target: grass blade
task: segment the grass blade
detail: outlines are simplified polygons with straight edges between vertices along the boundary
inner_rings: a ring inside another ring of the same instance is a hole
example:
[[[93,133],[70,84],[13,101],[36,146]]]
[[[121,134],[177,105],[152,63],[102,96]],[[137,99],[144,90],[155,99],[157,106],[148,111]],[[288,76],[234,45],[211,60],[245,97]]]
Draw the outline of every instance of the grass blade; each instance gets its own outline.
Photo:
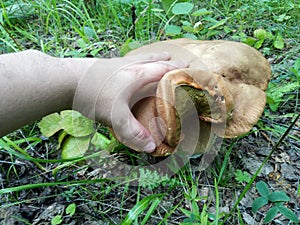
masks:
[[[129,225],[135,220],[136,220],[141,213],[148,208],[149,205],[154,202],[154,203],[156,202],[158,203],[154,204],[155,208],[160,201],[164,194],[153,194],[155,195],[151,195],[144,198],[140,201],[130,210],[125,219],[122,223],[121,225]],[[151,206],[150,208],[149,212],[151,210]]]

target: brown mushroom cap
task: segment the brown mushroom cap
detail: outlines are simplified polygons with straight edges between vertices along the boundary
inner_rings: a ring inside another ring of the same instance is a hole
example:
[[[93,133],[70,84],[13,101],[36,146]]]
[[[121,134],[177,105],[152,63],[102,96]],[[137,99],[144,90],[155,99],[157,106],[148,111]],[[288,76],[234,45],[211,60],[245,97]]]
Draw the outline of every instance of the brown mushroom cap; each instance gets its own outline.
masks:
[[[198,41],[186,39],[177,39],[168,41],[160,42],[145,46],[131,52],[127,55],[133,55],[154,52],[169,51],[173,60],[185,60],[190,62],[190,67],[183,70],[175,70],[167,73],[159,83],[157,93],[156,105],[153,103],[148,106],[144,103],[139,114],[135,114],[138,119],[148,123],[149,117],[141,111],[153,111],[162,117],[166,124],[166,133],[164,145],[173,147],[166,152],[172,151],[174,145],[178,142],[180,138],[174,130],[178,129],[178,124],[173,106],[175,102],[175,91],[177,86],[186,85],[201,90],[205,90],[208,96],[214,96],[217,104],[217,109],[221,111],[221,116],[213,118],[208,116],[199,115],[200,119],[206,122],[217,124],[213,130],[217,135],[228,138],[239,136],[249,131],[256,123],[263,112],[266,101],[265,90],[270,79],[271,70],[268,61],[257,50],[242,43],[226,41]],[[224,131],[224,123],[226,123],[226,128]],[[154,154],[159,156],[159,152]]]

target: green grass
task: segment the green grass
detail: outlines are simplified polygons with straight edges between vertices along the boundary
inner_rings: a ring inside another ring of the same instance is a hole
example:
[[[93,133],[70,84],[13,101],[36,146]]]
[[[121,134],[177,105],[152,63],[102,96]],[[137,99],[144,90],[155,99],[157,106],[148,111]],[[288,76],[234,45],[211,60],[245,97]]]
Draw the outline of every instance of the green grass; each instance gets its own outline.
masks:
[[[44,0],[37,1],[29,0],[0,0],[0,53],[18,52],[27,49],[37,49],[51,55],[61,57],[105,57],[118,56],[121,48],[125,52],[133,46],[138,46],[148,42],[168,38],[188,37],[199,39],[222,39],[248,42],[255,39],[255,30],[262,29],[273,35],[275,39],[267,38],[256,48],[272,61],[272,79],[268,94],[279,105],[272,109],[272,102],[267,105],[264,115],[256,127],[256,132],[264,132],[280,141],[273,143],[275,151],[279,144],[284,145],[283,137],[299,143],[299,138],[292,132],[286,133],[299,111],[299,86],[294,88],[286,87],[286,83],[299,83],[300,68],[299,64],[300,38],[299,30],[300,10],[297,0],[265,1],[243,1],[239,0],[223,1],[193,1],[192,9],[181,14],[169,8],[171,1],[163,1],[163,6],[156,1],[146,0],[110,0],[106,1]],[[252,175],[249,183],[237,184],[234,176],[235,170],[243,169],[235,152],[244,137],[226,142],[212,165],[205,171],[195,171],[192,163],[188,163],[172,178],[160,177],[156,174],[152,174],[153,183],[141,184],[136,187],[130,185],[142,182],[135,173],[127,177],[107,177],[102,179],[103,169],[109,162],[92,152],[85,160],[78,159],[67,166],[62,166],[65,162],[57,157],[61,154],[57,149],[57,136],[44,140],[36,124],[32,124],[20,129],[0,140],[0,154],[5,158],[5,162],[0,161],[0,170],[3,180],[3,188],[0,192],[0,210],[16,206],[35,204],[45,201],[49,203],[58,202],[65,205],[76,201],[76,211],[72,218],[77,221],[84,216],[83,207],[88,206],[94,220],[104,224],[191,224],[195,223],[210,224],[233,224],[243,221],[239,204],[243,196],[253,187],[257,174]],[[228,192],[238,200],[231,202],[231,207],[227,213],[220,210],[226,204],[224,200]],[[281,50],[273,43],[279,35],[283,38],[284,46]],[[98,161],[101,166],[97,175],[94,165],[84,163],[88,157],[89,162]],[[132,154],[131,163],[144,160]],[[33,193],[40,193],[50,187],[52,192],[39,195]],[[276,93],[277,85],[286,92]],[[271,155],[264,158],[266,164]],[[63,215],[64,221],[69,218]],[[25,221],[20,216],[19,221]],[[26,175],[26,182],[22,179]],[[163,184],[157,185],[161,180]],[[28,220],[27,224],[33,223]]]

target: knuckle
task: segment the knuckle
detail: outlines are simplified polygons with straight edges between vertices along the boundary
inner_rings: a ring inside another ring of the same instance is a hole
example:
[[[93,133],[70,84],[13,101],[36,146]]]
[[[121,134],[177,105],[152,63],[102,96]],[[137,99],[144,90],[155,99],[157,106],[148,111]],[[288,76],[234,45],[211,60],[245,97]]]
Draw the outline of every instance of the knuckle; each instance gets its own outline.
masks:
[[[140,79],[144,77],[145,76],[145,72],[144,68],[140,65],[132,65],[134,66],[130,66],[126,68],[125,67],[126,72],[131,74],[134,76],[131,76],[135,79]]]

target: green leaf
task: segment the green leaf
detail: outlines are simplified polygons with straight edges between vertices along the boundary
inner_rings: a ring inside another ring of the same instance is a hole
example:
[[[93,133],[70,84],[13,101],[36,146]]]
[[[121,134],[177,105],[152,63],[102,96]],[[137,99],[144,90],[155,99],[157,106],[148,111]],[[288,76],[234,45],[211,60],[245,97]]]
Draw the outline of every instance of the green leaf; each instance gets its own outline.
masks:
[[[71,216],[73,216],[75,214],[76,208],[76,204],[74,203],[70,204],[69,204],[65,211],[67,212],[65,213]]]
[[[191,204],[192,207],[191,207],[193,214],[200,217],[200,211],[198,205],[196,201],[192,201]]]
[[[213,30],[225,24],[227,20],[228,19],[223,19],[223,20],[216,22],[213,26],[209,27],[209,30]]]
[[[208,11],[206,8],[202,8],[202,9],[196,11],[192,13],[192,16],[201,16],[210,14],[214,13],[212,11]]]
[[[48,115],[42,118],[42,120],[38,123],[38,127],[39,127],[43,135],[47,137],[51,137],[53,135],[61,129],[62,129],[62,127],[60,123],[61,119],[61,117],[58,113],[55,113]]]
[[[267,32],[263,29],[256,29],[254,32],[254,37],[258,38],[259,40],[263,40],[267,38]]]
[[[284,48],[284,41],[281,35],[279,33],[276,37],[275,41],[273,43],[274,47],[281,50]]]
[[[280,205],[279,207],[278,205],[279,212],[286,217],[292,221],[296,223],[300,223],[299,222],[297,215],[294,213],[289,209],[282,205]]]
[[[96,132],[92,138],[91,141],[92,144],[98,148],[103,150],[107,149],[109,145],[111,142],[107,137],[100,133]]]
[[[63,131],[59,134],[58,141],[57,149],[60,149],[62,144],[65,139],[66,135],[67,136],[69,135],[64,131]]]
[[[256,48],[257,49],[261,48],[262,44],[264,43],[264,39],[262,39],[258,41],[254,44],[255,49]]]
[[[147,214],[144,217],[141,223],[141,225],[144,225],[148,223],[146,222],[150,219],[148,218],[151,218],[155,210],[161,201],[161,198],[157,198],[153,200],[151,206],[150,205],[148,212],[147,210]]]
[[[60,215],[56,215],[56,216],[52,218],[51,223],[51,225],[57,225],[62,223],[62,216]]]
[[[258,192],[259,192],[261,196],[267,197],[269,193],[269,189],[267,184],[263,181],[258,181],[260,182],[256,183],[256,188]]]
[[[196,185],[193,185],[191,191],[190,195],[192,199],[195,199],[197,197],[198,193],[198,189]]]
[[[276,206],[271,208],[270,208],[266,215],[265,219],[264,220],[265,223],[271,222],[275,217],[276,216],[278,212],[278,208]]]
[[[267,197],[269,200],[269,201],[274,202],[285,202],[290,200],[290,198],[282,191],[278,191],[270,193]]]
[[[253,202],[252,206],[252,210],[254,213],[258,211],[259,208],[260,210],[260,208],[268,203],[268,199],[265,197],[260,197],[256,198]]]
[[[87,37],[91,38],[95,38],[96,40],[97,36],[97,35],[94,29],[90,28],[91,27],[84,26],[84,33]]]
[[[173,25],[167,25],[165,29],[166,35],[169,35],[173,36],[181,34],[181,27]]]
[[[251,179],[251,177],[249,173],[245,171],[244,172],[240,170],[236,170],[235,175],[236,176],[235,179],[240,183],[244,183],[244,182],[248,183]]]
[[[133,221],[137,219],[140,214],[147,209],[151,203],[157,201],[157,199],[161,199],[164,195],[165,194],[153,194],[155,195],[151,195],[144,198],[135,205],[128,213],[126,217],[122,223],[120,224],[123,225],[128,225],[132,224]]]
[[[183,208],[180,208],[180,209],[185,216],[189,218],[192,216],[192,212]]]
[[[194,4],[186,2],[181,2],[183,3],[179,3],[175,4],[172,10],[173,14],[178,15],[187,15],[191,12],[194,7]]]
[[[252,37],[246,37],[248,38],[244,38],[243,37],[242,42],[249,45],[250,46],[254,46],[256,42],[256,39]]]
[[[82,49],[85,49],[87,46],[85,41],[81,38],[77,40],[77,42],[78,46]]]
[[[87,150],[89,146],[90,140],[91,139],[90,136],[84,137],[77,137],[69,136],[64,142],[62,148],[62,153],[61,155],[62,159],[69,159],[81,157],[84,155]]]
[[[197,38],[194,34],[186,33],[187,34],[184,34],[183,33],[182,38],[186,38],[194,40],[197,40]]]
[[[122,57],[123,56],[127,54],[127,53],[142,46],[143,45],[139,42],[134,40],[131,39],[133,38],[130,38],[126,40],[126,41],[121,47],[120,53]]]
[[[83,116],[83,115],[76,111],[70,110],[66,110],[61,112],[61,118],[62,116],[61,124],[62,128],[69,134],[75,137],[80,137],[90,135],[94,130],[93,126],[93,122],[89,119]]]

